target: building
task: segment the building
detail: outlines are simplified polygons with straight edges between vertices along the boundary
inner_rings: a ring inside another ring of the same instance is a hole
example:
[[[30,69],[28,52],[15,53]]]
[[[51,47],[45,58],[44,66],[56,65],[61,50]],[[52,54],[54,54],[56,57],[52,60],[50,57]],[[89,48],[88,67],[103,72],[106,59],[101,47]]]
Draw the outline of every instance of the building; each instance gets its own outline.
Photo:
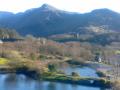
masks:
[[[102,63],[100,62],[102,62],[102,58],[100,57],[98,58],[98,62]]]
[[[0,44],[3,44],[3,42],[4,41],[0,40]]]
[[[95,57],[95,61],[100,62],[101,64],[102,60],[102,59],[100,55],[96,55]]]

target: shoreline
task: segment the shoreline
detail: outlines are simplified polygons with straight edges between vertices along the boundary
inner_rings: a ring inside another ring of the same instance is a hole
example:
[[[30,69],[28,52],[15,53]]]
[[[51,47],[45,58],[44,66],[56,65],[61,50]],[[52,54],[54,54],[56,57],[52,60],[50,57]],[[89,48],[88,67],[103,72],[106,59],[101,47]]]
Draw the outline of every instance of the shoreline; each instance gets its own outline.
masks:
[[[110,88],[111,88],[112,83],[111,81],[104,78],[105,79],[101,78],[93,78],[87,77],[73,76],[62,74],[58,72],[52,72],[48,71],[44,72],[41,73],[41,72],[37,67],[33,69],[33,68],[31,69],[27,66],[25,65],[24,67],[24,65],[18,68],[14,67],[15,66],[11,67],[13,66],[3,65],[5,66],[1,66],[0,69],[0,74],[14,73],[17,74],[23,74],[28,77],[38,80],[40,80],[54,82],[66,83],[70,84],[81,85],[95,87]]]
[[[112,84],[111,82],[105,79],[99,78],[101,79],[96,78],[82,77],[75,77],[62,74],[48,72],[50,73],[46,72],[48,73],[45,73],[41,74],[41,75],[34,71],[18,71],[11,69],[7,69],[4,71],[0,69],[0,74],[6,74],[11,73],[18,74],[22,74],[33,79],[46,81],[55,82],[65,83],[69,84],[80,85],[94,87],[110,88],[111,88],[111,84]],[[46,75],[47,74],[49,75]]]

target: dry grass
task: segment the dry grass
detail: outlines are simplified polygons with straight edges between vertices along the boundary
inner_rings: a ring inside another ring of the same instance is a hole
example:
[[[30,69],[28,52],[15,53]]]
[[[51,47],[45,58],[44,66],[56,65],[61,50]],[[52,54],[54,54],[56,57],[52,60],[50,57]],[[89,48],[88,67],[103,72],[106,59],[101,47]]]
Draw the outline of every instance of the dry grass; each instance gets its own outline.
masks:
[[[0,65],[4,65],[8,64],[9,61],[8,60],[4,58],[0,58]]]

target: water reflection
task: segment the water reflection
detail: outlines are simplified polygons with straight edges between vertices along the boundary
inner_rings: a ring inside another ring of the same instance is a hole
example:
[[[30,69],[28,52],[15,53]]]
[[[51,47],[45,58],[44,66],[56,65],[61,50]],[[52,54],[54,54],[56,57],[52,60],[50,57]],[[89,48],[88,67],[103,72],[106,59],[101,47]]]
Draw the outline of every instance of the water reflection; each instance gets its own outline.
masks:
[[[40,81],[34,80],[25,76],[21,74],[22,75],[18,74],[20,75],[12,74],[1,74],[0,77],[0,90],[106,90],[104,89],[97,88],[82,86],[78,85],[74,85],[61,83],[54,82]]]
[[[79,75],[84,77],[85,76],[90,77],[94,77],[98,78],[98,75],[96,74],[96,70],[93,69],[89,67],[81,66],[76,66],[70,65],[66,63],[62,63],[57,65],[59,69],[63,71],[68,75],[70,75],[73,71],[78,73]]]

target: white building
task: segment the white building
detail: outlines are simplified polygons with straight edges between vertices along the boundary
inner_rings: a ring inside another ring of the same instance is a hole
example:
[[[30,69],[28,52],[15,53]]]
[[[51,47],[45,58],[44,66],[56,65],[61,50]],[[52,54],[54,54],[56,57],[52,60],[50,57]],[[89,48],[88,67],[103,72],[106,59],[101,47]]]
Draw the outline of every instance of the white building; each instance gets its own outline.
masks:
[[[100,57],[98,58],[98,62],[102,63],[100,62],[102,62],[102,58]]]
[[[3,42],[4,41],[0,40],[0,44],[3,44]]]
[[[99,62],[100,64],[102,61],[102,59],[100,55],[96,55],[95,57],[95,61]]]

